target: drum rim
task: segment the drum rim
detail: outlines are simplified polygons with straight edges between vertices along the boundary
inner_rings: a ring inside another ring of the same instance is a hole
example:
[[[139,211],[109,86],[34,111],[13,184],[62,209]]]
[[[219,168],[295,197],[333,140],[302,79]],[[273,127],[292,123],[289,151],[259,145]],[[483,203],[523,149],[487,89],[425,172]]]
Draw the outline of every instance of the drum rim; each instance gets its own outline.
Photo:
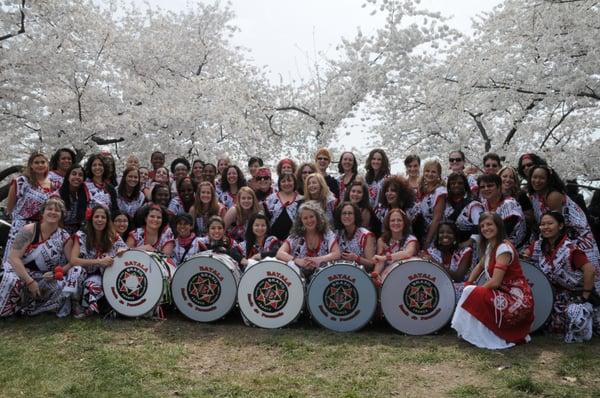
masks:
[[[261,264],[272,263],[280,264],[290,270],[298,279],[297,281],[302,289],[302,294],[300,295],[301,303],[297,314],[287,323],[281,326],[266,326],[260,325],[252,321],[244,312],[240,303],[241,302],[245,302],[239,298],[241,289],[239,287],[241,286],[245,276],[248,275],[245,270],[242,274],[238,286],[236,297],[241,314],[255,327],[266,329],[279,329],[287,327],[299,318],[307,305],[306,294],[306,284],[305,279],[292,268],[288,266],[285,262],[278,260],[270,260],[259,261],[251,267],[253,269]]]
[[[329,327],[323,324],[313,313],[310,303],[309,297],[311,288],[315,279],[316,274],[313,274],[312,278],[306,288],[306,294],[305,292],[306,300],[306,306],[312,318],[322,327],[329,330],[342,333],[353,332],[360,330],[366,326],[373,318],[377,310],[379,299],[377,289],[374,284],[372,280],[367,273],[363,269],[362,273],[363,272],[369,281],[369,286],[372,287],[375,299],[375,305],[374,305],[370,315],[367,320],[355,329],[343,330],[336,330]],[[332,262],[327,266],[321,267],[318,272],[332,266],[341,266],[346,267],[359,268],[358,267],[349,263]]]
[[[233,280],[237,282],[235,287],[236,291],[232,303],[224,314],[213,320],[209,321],[201,321],[193,319],[189,317],[184,313],[180,310],[175,300],[175,296],[173,293],[173,282],[178,271],[183,268],[182,266],[192,260],[198,257],[208,257],[217,261],[223,264],[222,262],[213,256],[213,254],[221,254],[219,253],[211,253],[208,255],[201,255],[206,252],[202,252],[190,258],[176,268],[169,286],[171,290],[171,295],[175,306],[178,311],[187,318],[195,322],[205,323],[209,323],[218,321],[230,313],[236,305],[238,301],[237,293],[241,279],[241,272],[238,280],[232,275],[234,274],[229,267],[225,266],[227,270],[231,275]],[[235,259],[234,261],[229,255],[228,257],[235,263]]]
[[[161,284],[161,292],[156,302],[152,306],[150,310],[140,315],[132,315],[126,314],[113,307],[110,302],[108,303],[112,310],[123,316],[130,318],[135,318],[143,316],[160,304],[161,297],[165,294],[164,290],[165,290],[164,284]],[[149,252],[135,248],[131,248],[126,250],[120,255],[122,256],[129,252],[139,252],[148,255],[156,263],[156,258],[150,255]],[[102,274],[102,285],[103,293],[107,301],[109,301],[107,292],[107,285],[105,282],[105,278],[107,274],[106,268]],[[108,269],[112,269],[112,267]],[[170,289],[170,283],[169,286]]]
[[[381,310],[384,318],[391,327],[401,333],[412,336],[421,336],[434,334],[441,330],[449,324],[454,314],[458,301],[454,289],[454,282],[446,269],[442,266],[430,260],[414,257],[412,258],[404,260],[400,260],[393,263],[389,266],[395,266],[394,269],[390,270],[383,282],[380,289],[380,294]],[[383,306],[383,302],[381,302],[381,298],[387,277],[398,267],[410,262],[425,262],[434,266],[443,272],[447,277],[453,287],[452,296],[454,304],[452,307],[452,311],[449,312],[448,319],[438,328],[427,333],[415,334],[409,333],[403,330],[400,330],[393,326],[386,315]]]

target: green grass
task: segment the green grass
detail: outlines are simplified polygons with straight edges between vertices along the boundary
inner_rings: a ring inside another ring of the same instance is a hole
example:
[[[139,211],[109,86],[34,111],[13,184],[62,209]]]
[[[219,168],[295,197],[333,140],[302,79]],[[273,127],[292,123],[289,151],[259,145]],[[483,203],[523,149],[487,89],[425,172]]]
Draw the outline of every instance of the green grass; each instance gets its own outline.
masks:
[[[372,325],[364,331],[350,334],[334,333],[303,322],[286,329],[272,331],[246,327],[234,316],[215,324],[195,324],[172,314],[166,322],[122,319],[111,321],[93,320],[59,320],[49,316],[0,322],[0,396],[49,396],[53,397],[128,396],[238,397],[243,396],[278,397],[386,397],[391,396],[516,397],[581,397],[600,396],[600,344],[596,338],[591,343],[568,345],[551,336],[534,336],[532,344],[501,351],[484,351],[458,340],[450,330],[437,335],[418,337],[399,335],[383,324]]]

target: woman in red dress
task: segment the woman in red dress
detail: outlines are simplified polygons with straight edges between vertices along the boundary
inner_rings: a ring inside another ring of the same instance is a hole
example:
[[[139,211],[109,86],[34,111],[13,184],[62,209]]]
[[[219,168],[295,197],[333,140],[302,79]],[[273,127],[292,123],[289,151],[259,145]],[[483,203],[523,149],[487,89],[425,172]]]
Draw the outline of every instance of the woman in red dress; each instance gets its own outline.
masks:
[[[481,236],[480,247],[481,259],[470,275],[457,306],[452,322],[452,326],[461,338],[480,348],[497,349],[509,348],[518,343],[528,342],[530,339],[528,334],[533,320],[533,308],[534,304],[531,289],[523,273],[516,248],[506,238],[503,221],[497,213],[485,212],[479,218],[479,227]],[[483,271],[489,279],[481,286],[471,286]]]

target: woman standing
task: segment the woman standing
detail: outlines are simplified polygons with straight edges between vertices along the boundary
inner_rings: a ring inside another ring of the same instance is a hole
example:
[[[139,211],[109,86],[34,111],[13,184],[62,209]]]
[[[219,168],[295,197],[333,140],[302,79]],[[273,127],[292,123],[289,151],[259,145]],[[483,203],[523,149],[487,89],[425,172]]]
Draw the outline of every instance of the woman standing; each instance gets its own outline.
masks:
[[[336,260],[341,257],[340,249],[334,233],[329,229],[325,215],[320,204],[314,201],[307,201],[301,205],[290,236],[286,239],[277,253],[276,258],[287,263],[292,262],[295,266],[299,267],[304,275],[311,276],[315,269],[328,262]]]
[[[63,183],[64,178],[67,176],[67,173],[71,166],[75,163],[76,157],[75,152],[68,148],[61,148],[55,152],[50,159],[49,166],[50,172],[49,170],[48,177],[49,179],[56,188],[59,188]]]
[[[548,328],[551,332],[563,335],[566,342],[576,342],[587,341],[591,339],[593,330],[598,331],[600,319],[597,315],[600,307],[600,297],[598,293],[600,289],[600,270],[598,265],[592,265],[583,251],[567,236],[564,217],[560,212],[551,211],[543,214],[540,225],[540,239],[533,243],[528,252],[535,265],[544,272],[551,282],[554,293],[554,303]]]
[[[349,202],[354,204],[359,208],[362,222],[361,226],[369,230],[379,236],[381,229],[381,225],[373,214],[374,212],[370,204],[370,199],[368,195],[368,187],[364,181],[362,179],[353,181],[346,191],[344,199],[345,202]]]
[[[198,236],[205,236],[208,232],[208,220],[214,216],[224,217],[227,210],[223,204],[219,203],[216,194],[214,185],[207,181],[203,181],[198,185],[196,197],[194,204],[189,210],[190,213],[195,221],[195,229]]]
[[[142,207],[145,201],[145,197],[141,189],[141,185],[139,169],[135,168],[126,168],[123,174],[117,190],[117,200],[118,208],[122,213],[126,214],[130,217],[133,217],[139,208]]]
[[[530,287],[522,271],[517,250],[506,238],[503,220],[498,213],[485,212],[481,216],[479,222],[481,237],[479,252],[483,254],[481,259],[470,275],[457,306],[452,321],[452,326],[463,339],[480,348],[497,349],[507,348],[530,340],[528,334],[533,321],[533,299]],[[486,273],[488,280],[483,286],[472,286],[482,272]]]
[[[195,190],[195,186],[193,181],[190,177],[186,176],[178,180],[176,186],[177,191],[177,195],[173,197],[169,203],[168,208],[168,212],[173,216],[177,216],[185,213],[189,213],[191,208],[195,202],[195,198],[194,194]]]
[[[117,199],[117,194],[115,188],[108,181],[111,179],[110,174],[110,169],[107,165],[104,157],[98,154],[93,154],[88,160],[86,164],[85,171],[87,178],[85,184],[90,195],[89,204],[92,207],[98,204],[103,205],[111,210],[111,212],[118,210]]]
[[[387,155],[383,149],[373,149],[369,154],[365,166],[366,174],[365,179],[367,184],[371,207],[375,207],[379,201],[379,193],[386,177],[390,176],[390,164]]]
[[[418,155],[410,155],[405,158],[404,163],[409,187],[413,190],[415,198],[420,196],[420,192],[419,192],[421,180],[420,175],[420,165],[421,161]]]
[[[425,235],[422,240],[424,250],[429,247],[437,231],[439,223],[443,220],[444,213],[446,206],[447,191],[443,183],[441,176],[442,168],[440,162],[433,160],[425,163],[423,170],[423,177],[421,183],[420,190],[421,196],[418,205],[420,214],[425,222]]]
[[[358,166],[357,161],[355,155],[351,152],[346,151],[342,153],[338,162],[338,171],[340,175],[337,179],[338,184],[339,188],[339,196],[340,200],[343,200],[347,187],[349,187],[358,175]]]
[[[228,209],[232,208],[236,202],[237,196],[240,189],[246,186],[246,181],[240,169],[236,165],[232,165],[225,168],[222,174],[220,186],[219,201]]]
[[[238,199],[233,207],[230,208],[225,215],[224,220],[226,230],[235,241],[240,242],[244,240],[248,221],[252,216],[260,211],[264,211],[263,207],[258,201],[254,192],[250,187],[242,187],[238,194]]]
[[[304,195],[304,189],[305,179],[310,175],[318,172],[316,165],[313,163],[302,163],[296,172],[296,178],[298,186],[297,190],[300,195]]]
[[[22,175],[12,180],[10,186],[6,204],[6,214],[11,215],[11,227],[4,251],[4,262],[8,257],[12,243],[16,235],[26,224],[40,220],[41,208],[56,188],[48,178],[48,159],[43,153],[35,151],[31,154]]]
[[[82,166],[76,164],[71,166],[67,173],[63,183],[59,189],[52,196],[60,197],[65,205],[66,209],[66,213],[63,222],[64,228],[69,234],[73,234],[78,231],[84,222],[89,200],[89,193],[85,184],[85,173]]]
[[[71,266],[67,275],[67,281],[72,281],[76,287],[76,291],[71,298],[77,301],[72,308],[73,315],[78,318],[100,313],[100,301],[104,296],[102,285],[102,275],[105,267],[110,267],[117,252],[128,248],[119,235],[115,234],[108,210],[101,205],[96,205],[91,211],[91,216],[86,223],[85,231],[78,231],[73,237],[73,247],[71,251]],[[79,298],[83,299],[80,307]]]
[[[3,264],[4,274],[0,284],[0,317],[12,316],[17,313],[28,315],[34,315],[44,312],[56,312],[62,305],[64,301],[61,297],[63,272],[61,265],[66,264],[70,256],[70,249],[69,234],[60,227],[65,211],[65,206],[59,198],[50,198],[41,207],[41,221],[24,225],[18,232]]]
[[[296,177],[292,174],[284,174],[279,177],[278,184],[278,192],[275,192],[268,196],[265,202],[266,210],[270,218],[270,229],[272,234],[277,238],[282,241],[287,238],[292,227],[299,206],[300,196],[296,191]]]
[[[344,202],[336,208],[334,220],[337,240],[340,247],[341,257],[343,260],[356,262],[359,265],[364,266],[367,271],[371,270],[373,266],[373,258],[376,248],[376,239],[374,234],[365,228],[360,226],[362,223],[360,210],[356,205],[349,202]]]

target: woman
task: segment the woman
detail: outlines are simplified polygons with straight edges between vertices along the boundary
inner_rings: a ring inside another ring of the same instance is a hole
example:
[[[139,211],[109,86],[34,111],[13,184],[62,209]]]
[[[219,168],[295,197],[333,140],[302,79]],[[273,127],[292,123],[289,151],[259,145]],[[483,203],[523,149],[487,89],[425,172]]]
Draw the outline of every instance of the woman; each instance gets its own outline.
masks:
[[[543,271],[552,283],[554,294],[554,303],[548,328],[551,332],[563,335],[566,342],[578,342],[590,340],[592,336],[592,330],[597,331],[600,324],[598,314],[600,303],[600,298],[598,294],[600,287],[600,279],[599,266],[591,264],[584,252],[567,236],[564,217],[560,212],[550,211],[543,215],[539,226],[541,237],[531,245],[528,254],[536,266]]]
[[[273,193],[273,189],[270,169],[266,167],[262,167],[257,170],[256,175],[256,187],[254,190],[255,193],[259,202],[264,203],[267,197]]]
[[[364,181],[361,178],[360,180],[356,180],[350,184],[346,191],[344,199],[345,202],[349,202],[355,204],[360,210],[361,218],[362,222],[361,226],[371,231],[377,235],[381,232],[381,225],[378,220],[373,214],[374,212],[370,204],[370,199],[368,195],[368,187]]]
[[[521,207],[516,200],[503,194],[501,189],[502,181],[500,177],[496,174],[484,174],[478,177],[479,192],[482,199],[482,204],[485,211],[494,212],[499,214],[504,223],[506,232],[509,240],[518,248],[522,248],[526,242],[526,226],[525,217]]]
[[[291,159],[287,158],[283,158],[285,159],[280,160],[277,165],[276,167],[276,171],[279,178],[282,176],[286,174],[290,174],[295,175],[297,171],[297,166],[295,162]]]
[[[210,182],[214,187],[215,185],[215,180],[217,173],[217,168],[214,164],[210,163],[205,163],[204,167],[202,172],[203,180],[204,181]]]
[[[327,171],[332,159],[331,152],[326,148],[321,148],[316,151],[315,157],[315,164],[317,165],[318,173],[321,174],[329,190],[337,201],[339,198],[339,187],[337,181],[333,176],[329,175]]]
[[[118,208],[122,213],[126,214],[130,217],[133,217],[139,208],[142,207],[146,199],[141,189],[141,185],[139,169],[135,168],[126,168],[123,174],[117,190],[117,200]]]
[[[112,223],[116,234],[125,242],[129,234],[134,227],[132,218],[125,214],[118,211],[112,215]]]
[[[428,248],[432,241],[437,231],[439,223],[443,220],[446,204],[447,190],[443,183],[441,176],[442,168],[440,163],[436,160],[432,160],[425,163],[423,169],[423,176],[420,187],[420,196],[418,204],[419,212],[425,223],[425,233],[421,240],[424,249]]]
[[[380,285],[387,274],[391,269],[390,265],[397,261],[407,259],[416,256],[419,248],[417,238],[410,233],[410,221],[406,213],[400,209],[391,209],[386,216],[383,223],[383,231],[382,235],[377,241],[377,255],[373,256],[374,268],[372,276],[376,284]]]
[[[126,241],[128,248],[136,248],[147,251],[161,253],[168,257],[171,257],[175,243],[174,242],[174,236],[171,229],[168,224],[168,215],[166,209],[159,205],[154,204],[143,207],[143,212],[141,215],[144,221],[144,226],[131,231]]]
[[[370,203],[372,207],[376,206],[379,200],[379,193],[384,181],[390,174],[390,164],[387,155],[383,149],[373,149],[369,154],[365,166],[366,174],[365,178],[368,188]]]
[[[152,200],[151,196],[155,186],[160,185],[166,185],[169,189],[169,195],[171,191],[170,184],[170,178],[168,169],[164,167],[160,167],[155,170],[153,175],[152,180],[149,185],[149,190],[146,195],[147,195],[147,200]]]
[[[299,206],[300,196],[296,191],[296,177],[292,174],[282,174],[278,180],[278,192],[275,192],[268,196],[265,202],[266,211],[270,218],[270,229],[272,234],[278,239],[282,241],[287,238],[292,227]]]
[[[251,188],[256,191],[258,188],[258,182],[256,178],[256,174],[259,169],[265,165],[262,159],[258,157],[252,156],[248,161],[248,168],[251,178],[247,179],[247,185]]]
[[[91,217],[87,220],[84,231],[78,231],[73,237],[73,246],[71,250],[71,266],[67,275],[67,287],[71,284],[76,286],[70,300],[75,300],[72,310],[73,315],[78,318],[100,313],[99,303],[104,296],[102,285],[102,276],[104,268],[112,266],[114,256],[120,251],[128,249],[119,235],[115,233],[108,210],[103,205],[97,205],[91,209]],[[82,306],[78,304],[82,298]]]
[[[481,259],[471,273],[456,308],[451,325],[463,339],[480,348],[497,349],[507,348],[530,340],[528,334],[533,321],[533,299],[530,287],[522,271],[517,250],[506,238],[503,221],[498,213],[486,212],[480,216],[479,225],[481,236],[479,252],[482,253]],[[483,271],[489,279],[483,286],[472,286]]]
[[[194,224],[191,214],[183,213],[175,217],[176,234],[175,245],[172,258],[176,266],[180,265],[196,254],[206,250],[206,248],[199,237],[198,238],[194,232]]]
[[[195,184],[196,185],[197,185],[203,180],[203,176],[202,174],[204,166],[204,162],[201,160],[197,159],[193,161],[192,165],[192,169],[189,176],[191,177]]]
[[[56,188],[48,178],[48,160],[44,154],[36,151],[31,154],[22,175],[12,180],[10,186],[6,204],[6,214],[11,215],[11,227],[5,248],[3,262],[7,259],[14,239],[18,232],[27,224],[32,222],[39,221],[43,204],[47,201],[51,194]]]
[[[207,181],[202,181],[198,186],[194,204],[189,211],[195,221],[195,229],[198,236],[205,236],[208,232],[208,220],[213,216],[224,217],[227,210],[223,204],[219,203],[216,194],[214,185]]]
[[[186,213],[189,213],[191,208],[195,202],[195,186],[193,181],[190,177],[186,176],[179,179],[176,184],[177,194],[173,197],[169,203],[168,207],[168,211],[170,215],[175,216]]]
[[[219,197],[219,201],[228,209],[232,208],[236,202],[237,196],[240,189],[246,186],[246,181],[240,169],[236,165],[226,166],[223,172],[221,178]]]
[[[405,158],[404,163],[409,187],[413,190],[415,197],[419,197],[419,191],[421,179],[420,176],[420,165],[421,161],[419,156],[415,155],[410,155]]]
[[[583,250],[591,263],[595,265],[599,264],[600,260],[600,256],[596,240],[595,240],[586,216],[582,209],[566,194],[566,189],[564,184],[556,172],[548,166],[533,166],[530,172],[530,180],[528,183],[528,191],[533,205],[534,215],[537,223],[541,223],[541,215],[550,210],[554,210],[562,213],[565,218],[565,225],[570,238],[575,241],[578,247]]]
[[[200,239],[201,242],[207,249],[217,253],[226,254],[233,259],[239,264],[243,257],[242,253],[243,250],[238,242],[225,235],[225,224],[222,218],[218,216],[212,216],[208,222],[208,234]]]
[[[65,205],[66,209],[66,213],[63,222],[64,228],[69,234],[73,234],[79,230],[85,220],[86,212],[89,200],[89,193],[85,184],[85,173],[82,166],[76,164],[71,166],[67,173],[63,183],[59,189],[52,196],[60,197]]]
[[[357,161],[355,155],[351,152],[342,152],[338,162],[338,166],[339,178],[338,176],[337,181],[339,188],[339,197],[341,201],[344,198],[346,189],[350,186],[357,176],[358,172],[358,166]]]
[[[520,205],[525,217],[526,225],[526,233],[525,240],[528,241],[531,231],[535,224],[535,219],[532,204],[526,192],[521,187],[521,182],[516,169],[510,166],[503,166],[498,173],[502,181],[502,191],[503,195],[514,198]]]
[[[415,205],[415,199],[414,192],[410,187],[407,179],[399,176],[391,176],[386,178],[381,190],[382,194],[379,195],[379,202],[374,212],[378,219],[382,223],[389,210],[395,208],[400,208],[406,212],[411,222],[412,222],[416,215],[418,209]]]
[[[498,154],[489,152],[485,154],[483,158],[484,174],[497,174],[502,166],[501,159]]]
[[[336,260],[341,257],[340,249],[334,233],[329,229],[325,215],[320,204],[314,201],[307,201],[301,205],[294,223],[291,234],[284,242],[277,253],[276,258],[287,263],[299,267],[302,273],[306,276],[311,276],[315,269],[328,262]]]
[[[459,299],[464,287],[464,283],[467,279],[471,267],[473,251],[471,247],[461,247],[459,244],[457,229],[454,222],[440,222],[434,243],[428,248],[424,257],[442,266],[448,273],[453,281],[456,298]]]
[[[240,245],[242,252],[244,258],[239,262],[243,269],[249,264],[249,261],[259,261],[267,257],[274,257],[276,254],[280,246],[280,240],[270,234],[268,223],[268,219],[263,213],[257,213],[250,218],[248,222],[248,227],[246,231],[245,239]]]
[[[188,176],[190,172],[191,166],[188,160],[180,157],[173,160],[170,166],[171,176],[172,174],[172,180],[170,184],[171,190],[173,194],[177,194],[177,183],[182,179]]]
[[[350,202],[344,202],[336,208],[334,220],[337,241],[340,247],[341,257],[343,260],[356,262],[357,264],[362,266],[368,271],[372,270],[373,264],[372,258],[375,254],[376,246],[376,239],[374,234],[365,228],[361,227],[362,223],[360,209],[354,204]]]
[[[329,188],[323,176],[317,172],[306,177],[305,182],[305,191],[304,200],[307,201],[313,200],[320,204],[326,216],[329,225],[333,225],[333,214],[337,201],[334,195],[329,190]]]
[[[228,233],[235,241],[240,242],[244,240],[248,220],[252,216],[260,211],[264,211],[263,207],[258,201],[254,192],[250,187],[242,187],[239,191],[237,200],[234,206],[227,210],[224,218],[225,228]]]
[[[99,154],[93,154],[88,160],[85,167],[85,173],[87,177],[85,184],[89,193],[89,206],[93,207],[98,204],[103,205],[113,212],[118,209],[117,200],[117,194],[115,188],[109,181],[111,178],[110,173],[110,169],[106,162],[105,158]]]
[[[149,180],[149,176],[150,170],[146,167],[141,167],[139,168],[140,178],[140,183],[141,189],[146,198],[149,198],[151,193],[151,181]]]
[[[318,172],[316,165],[313,163],[302,163],[296,173],[296,178],[298,185],[297,190],[300,195],[304,195],[304,183],[307,176]]]
[[[41,206],[41,221],[22,226],[16,236],[5,261],[3,263],[4,274],[0,284],[0,317],[8,317],[16,314],[33,315],[48,311],[55,312],[61,307],[64,301],[61,297],[63,272],[61,265],[66,264],[70,256],[71,245],[68,233],[60,227],[65,211],[65,206],[59,198],[50,198]]]
[[[444,220],[456,223],[458,241],[462,243],[470,239],[472,235],[478,234],[478,225],[479,215],[484,211],[481,203],[475,200],[471,193],[470,184],[467,177],[464,173],[460,173],[452,172],[447,179],[447,187],[448,193],[444,215]]]
[[[50,159],[49,166],[50,172],[49,170],[48,177],[49,179],[55,187],[59,188],[63,183],[64,178],[66,177],[67,173],[71,166],[75,163],[76,157],[75,152],[68,148],[60,148],[54,153]]]
[[[449,153],[449,168],[452,173],[457,173],[465,175],[467,179],[470,192],[472,196],[476,196],[478,191],[477,181],[475,177],[471,174],[466,175],[465,170],[465,155],[463,151],[459,150],[456,150]]]
[[[524,180],[528,182],[530,173],[532,167],[540,165],[547,166],[547,162],[544,159],[537,155],[532,153],[526,153],[519,157],[517,170],[520,177]]]

